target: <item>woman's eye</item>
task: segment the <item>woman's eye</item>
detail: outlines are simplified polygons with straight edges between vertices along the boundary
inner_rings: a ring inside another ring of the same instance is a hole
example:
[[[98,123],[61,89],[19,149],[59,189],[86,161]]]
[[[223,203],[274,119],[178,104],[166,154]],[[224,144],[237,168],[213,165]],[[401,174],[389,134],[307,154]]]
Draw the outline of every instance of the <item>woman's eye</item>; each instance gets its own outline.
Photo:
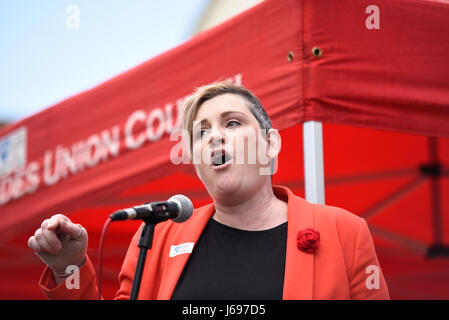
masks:
[[[201,129],[200,132],[200,137],[202,137],[206,134],[207,134],[209,130],[207,129]]]
[[[227,123],[227,127],[232,127],[239,126],[240,124],[239,122],[235,120],[232,120]]]

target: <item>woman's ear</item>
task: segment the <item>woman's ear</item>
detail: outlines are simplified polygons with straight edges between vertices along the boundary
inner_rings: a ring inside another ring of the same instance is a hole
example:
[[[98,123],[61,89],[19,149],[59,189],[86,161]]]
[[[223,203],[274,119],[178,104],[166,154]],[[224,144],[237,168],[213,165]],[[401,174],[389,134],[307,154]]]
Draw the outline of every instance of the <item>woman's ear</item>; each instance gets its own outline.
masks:
[[[268,149],[267,147],[267,157],[268,157],[273,160],[277,157],[280,152],[281,148],[281,137],[277,129],[270,128],[267,134]]]

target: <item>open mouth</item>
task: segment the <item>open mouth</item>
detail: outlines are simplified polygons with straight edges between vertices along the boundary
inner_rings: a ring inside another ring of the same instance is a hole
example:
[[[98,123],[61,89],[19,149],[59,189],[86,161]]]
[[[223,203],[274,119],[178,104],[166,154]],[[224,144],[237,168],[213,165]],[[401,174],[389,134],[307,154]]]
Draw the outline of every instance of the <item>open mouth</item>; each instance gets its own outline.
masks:
[[[222,150],[216,150],[218,151],[213,151],[211,155],[211,165],[216,168],[224,165],[230,163],[230,162],[232,159],[232,158],[226,151]]]

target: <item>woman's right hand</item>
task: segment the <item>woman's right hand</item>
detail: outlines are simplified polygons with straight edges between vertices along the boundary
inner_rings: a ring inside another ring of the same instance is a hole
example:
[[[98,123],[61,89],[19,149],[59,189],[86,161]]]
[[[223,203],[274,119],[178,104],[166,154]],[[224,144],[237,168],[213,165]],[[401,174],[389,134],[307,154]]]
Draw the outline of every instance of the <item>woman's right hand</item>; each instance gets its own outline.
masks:
[[[88,236],[86,230],[81,225],[72,223],[69,218],[61,214],[57,214],[43,221],[40,228],[36,230],[35,234],[29,238],[28,245],[40,258],[46,265],[52,269],[54,273],[61,275],[65,274],[67,266],[72,265],[81,265],[86,257],[88,240]]]

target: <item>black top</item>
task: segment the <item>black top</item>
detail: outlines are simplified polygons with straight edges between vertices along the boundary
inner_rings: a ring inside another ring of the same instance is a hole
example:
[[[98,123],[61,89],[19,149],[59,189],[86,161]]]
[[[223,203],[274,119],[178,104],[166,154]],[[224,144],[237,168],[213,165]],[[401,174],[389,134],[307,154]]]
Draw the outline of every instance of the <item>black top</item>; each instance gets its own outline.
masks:
[[[258,231],[247,231],[233,228],[222,224],[210,218],[198,242],[195,246],[172,295],[171,299],[235,299],[239,300],[250,299],[264,299],[275,300],[282,299],[286,253],[287,227],[287,222],[268,230]]]

